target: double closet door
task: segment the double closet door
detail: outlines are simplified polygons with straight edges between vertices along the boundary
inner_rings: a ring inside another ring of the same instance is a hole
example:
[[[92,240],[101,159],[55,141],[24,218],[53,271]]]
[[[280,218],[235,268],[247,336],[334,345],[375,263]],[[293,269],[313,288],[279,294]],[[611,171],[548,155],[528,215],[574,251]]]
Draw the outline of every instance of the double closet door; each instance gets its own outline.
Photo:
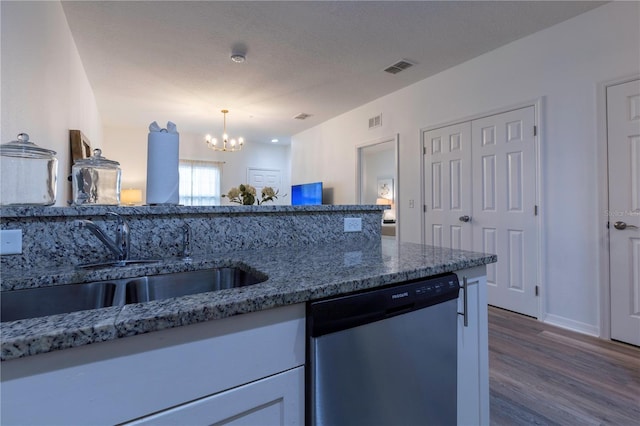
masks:
[[[498,254],[498,262],[487,266],[488,303],[534,317],[538,316],[537,286],[538,280],[538,227],[536,199],[537,166],[534,105],[498,114],[426,131],[422,135],[424,162],[424,198],[425,202],[424,223],[426,244],[450,248]]]

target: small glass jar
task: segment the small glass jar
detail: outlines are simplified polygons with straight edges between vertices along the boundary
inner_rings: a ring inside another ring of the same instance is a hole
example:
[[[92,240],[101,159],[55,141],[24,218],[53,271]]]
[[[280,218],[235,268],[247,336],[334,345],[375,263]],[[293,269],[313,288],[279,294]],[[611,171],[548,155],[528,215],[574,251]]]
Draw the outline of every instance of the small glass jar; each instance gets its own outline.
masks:
[[[119,167],[119,163],[102,157],[100,149],[95,149],[92,157],[75,161],[72,170],[73,204],[78,205],[119,205],[120,201],[121,179],[121,170]]]
[[[57,166],[56,152],[39,147],[29,140],[29,135],[21,132],[14,141],[0,145],[0,206],[20,206],[29,205],[46,206],[53,205],[56,200]]]

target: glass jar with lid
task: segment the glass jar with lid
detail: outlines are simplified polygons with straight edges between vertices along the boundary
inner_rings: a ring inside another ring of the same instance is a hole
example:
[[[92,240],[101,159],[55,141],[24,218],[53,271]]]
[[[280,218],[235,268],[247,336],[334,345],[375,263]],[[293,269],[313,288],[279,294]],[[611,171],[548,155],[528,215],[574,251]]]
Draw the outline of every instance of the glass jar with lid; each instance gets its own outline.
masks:
[[[56,200],[57,165],[56,152],[38,146],[29,140],[29,135],[25,133],[19,133],[16,140],[0,145],[0,206],[18,206],[31,205],[46,206],[53,205]]]
[[[121,177],[121,170],[118,162],[102,157],[102,151],[99,149],[95,149],[92,156],[86,159],[75,160],[72,170],[73,204],[78,205],[119,205],[120,201]]]

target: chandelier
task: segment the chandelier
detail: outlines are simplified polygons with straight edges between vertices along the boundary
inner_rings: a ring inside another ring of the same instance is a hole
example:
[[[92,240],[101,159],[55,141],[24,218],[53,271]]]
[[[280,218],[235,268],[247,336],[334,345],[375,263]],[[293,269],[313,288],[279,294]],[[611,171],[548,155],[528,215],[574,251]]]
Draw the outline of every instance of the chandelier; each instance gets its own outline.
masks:
[[[238,151],[242,149],[244,145],[244,140],[241,136],[237,140],[234,138],[229,139],[226,129],[226,115],[229,111],[225,109],[221,110],[223,114],[224,119],[223,123],[223,132],[221,144],[219,142],[216,138],[212,138],[211,135],[206,135],[205,139],[208,147],[209,148],[216,151],[227,151],[229,152]]]

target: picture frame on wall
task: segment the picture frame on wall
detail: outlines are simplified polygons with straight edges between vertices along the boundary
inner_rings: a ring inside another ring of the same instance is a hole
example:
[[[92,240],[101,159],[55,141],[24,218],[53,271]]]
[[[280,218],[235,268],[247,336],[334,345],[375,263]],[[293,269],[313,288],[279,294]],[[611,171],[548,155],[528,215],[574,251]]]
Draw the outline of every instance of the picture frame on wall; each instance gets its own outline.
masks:
[[[72,166],[75,161],[82,159],[85,159],[91,157],[92,153],[91,143],[87,137],[79,130],[70,130],[70,141],[71,163]]]
[[[377,198],[383,198],[388,200],[393,201],[394,197],[393,178],[377,178]]]

